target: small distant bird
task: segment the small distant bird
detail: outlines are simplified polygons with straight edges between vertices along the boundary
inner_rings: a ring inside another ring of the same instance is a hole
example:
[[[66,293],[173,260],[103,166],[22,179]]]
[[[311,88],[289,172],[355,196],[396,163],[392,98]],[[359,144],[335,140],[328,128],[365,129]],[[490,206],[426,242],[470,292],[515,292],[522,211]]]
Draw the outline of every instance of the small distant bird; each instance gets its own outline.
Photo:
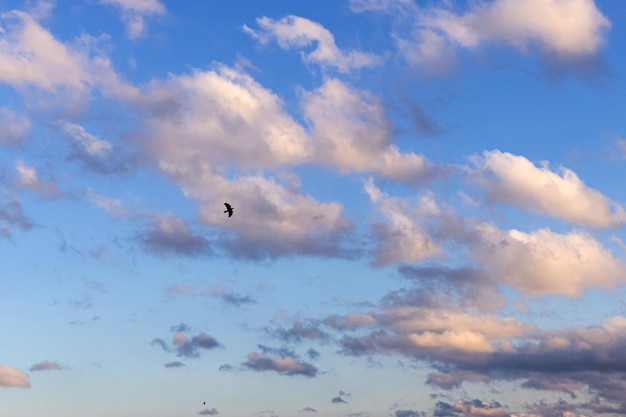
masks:
[[[224,213],[228,213],[228,217],[231,217],[233,214],[234,209],[233,208],[229,203],[224,203],[226,207],[226,211],[225,209]]]
[[[206,402],[203,402],[203,405],[206,405]]]

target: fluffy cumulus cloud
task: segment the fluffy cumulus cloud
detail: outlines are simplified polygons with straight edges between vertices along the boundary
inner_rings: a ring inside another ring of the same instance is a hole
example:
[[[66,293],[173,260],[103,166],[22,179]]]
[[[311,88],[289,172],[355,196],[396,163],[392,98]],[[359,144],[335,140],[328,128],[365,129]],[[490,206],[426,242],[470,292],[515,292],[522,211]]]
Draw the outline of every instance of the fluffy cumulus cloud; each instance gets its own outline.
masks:
[[[41,91],[56,95],[59,102],[68,107],[72,101],[76,106],[84,102],[78,99],[88,93],[96,87],[107,97],[128,98],[137,94],[137,90],[120,79],[113,69],[109,58],[100,51],[98,45],[103,40],[84,35],[76,39],[74,44],[67,45],[59,41],[30,14],[22,11],[14,10],[0,15],[0,23],[3,29],[0,33],[0,82],[9,84],[25,92],[27,87],[35,86]],[[72,100],[60,100],[61,96]]]
[[[626,266],[597,240],[587,232],[575,231],[565,234],[559,234],[547,229],[542,229],[528,233],[513,229],[508,231],[501,230],[490,224],[477,224],[474,229],[477,240],[469,248],[470,257],[484,266],[494,279],[503,284],[509,285],[528,295],[551,294],[561,294],[569,296],[580,296],[584,290],[592,288],[611,288],[624,282]]]
[[[286,164],[300,163],[307,160],[312,145],[303,128],[284,111],[282,99],[262,86],[246,73],[223,65],[216,65],[214,70],[194,72],[188,75],[172,76],[168,81],[152,83],[136,103],[147,113],[147,129],[151,140],[144,144],[157,156],[159,164],[163,170],[181,171],[179,175],[227,169],[235,166],[244,170],[276,168]]]
[[[229,235],[224,235],[224,248],[231,249],[241,256],[259,256],[258,251],[273,254],[296,252],[305,253],[330,254],[337,251],[337,242],[341,234],[351,226],[349,221],[341,216],[342,206],[337,203],[321,203],[300,189],[298,178],[288,172],[282,172],[274,176],[257,174],[260,169],[274,169],[308,160],[311,149],[311,143],[303,128],[282,110],[282,101],[243,72],[219,65],[215,71],[196,72],[191,75],[174,77],[166,85],[154,86],[140,106],[152,115],[148,120],[148,137],[143,143],[147,151],[152,155],[162,172],[181,186],[187,196],[201,203],[200,218],[203,223],[235,232],[229,244]],[[222,214],[225,200],[235,208],[235,216],[228,218]],[[227,173],[233,170],[240,174],[234,177]],[[253,217],[245,212],[255,212]]]
[[[385,265],[395,262],[411,263],[430,258],[435,258],[443,256],[442,239],[435,239],[435,234],[445,238],[445,229],[449,229],[448,232],[456,227],[452,224],[457,222],[453,214],[446,213],[438,206],[432,194],[426,193],[412,201],[395,198],[388,195],[375,186],[371,177],[365,183],[365,190],[378,212],[385,220],[373,223],[374,234],[377,242],[376,264]],[[428,226],[430,230],[426,230],[420,223]]]
[[[598,8],[593,0],[530,0],[526,1],[504,0],[470,2],[468,10],[457,13],[449,3],[430,7],[419,7],[408,1],[366,0],[351,0],[351,8],[356,12],[370,11],[395,14],[404,16],[411,15],[413,20],[412,34],[408,35],[397,34],[396,39],[400,50],[409,61],[430,71],[439,71],[448,67],[455,61],[455,48],[476,49],[486,44],[505,44],[524,52],[536,47],[548,55],[564,60],[581,60],[597,55],[604,42],[604,34],[612,25]]]
[[[321,87],[310,92],[302,91],[302,104],[305,116],[310,126],[311,134],[316,144],[315,161],[321,164],[334,166],[342,172],[372,172],[382,176],[412,185],[418,185],[429,179],[440,176],[445,173],[446,169],[435,165],[422,155],[411,152],[403,153],[392,143],[391,124],[385,114],[385,110],[381,102],[369,92],[352,88],[340,80],[328,77]]]
[[[290,169],[305,164],[321,165],[343,173],[372,173],[415,186],[445,174],[448,169],[437,166],[421,155],[410,152],[402,153],[392,142],[391,124],[387,119],[382,104],[367,91],[353,89],[338,79],[326,79],[321,87],[312,91],[300,91],[300,98],[306,124],[301,124],[285,111],[283,100],[240,69],[217,64],[210,70],[172,76],[166,81],[155,81],[144,87],[144,94],[128,101],[145,115],[145,131],[138,143],[165,175],[179,185],[187,196],[200,203],[200,220],[207,225],[220,228],[220,246],[233,255],[243,257],[260,257],[295,253],[331,256],[350,256],[356,253],[344,244],[353,224],[343,216],[343,206],[336,202],[322,202],[303,191],[299,179]],[[229,218],[223,215],[223,202],[229,202],[235,209],[235,216]],[[248,216],[245,212],[254,212],[256,216]]]
[[[471,158],[476,166],[475,179],[486,188],[489,201],[509,203],[519,208],[560,218],[572,223],[595,228],[616,227],[626,224],[626,212],[623,207],[615,203],[598,191],[589,187],[570,169],[560,167],[560,174],[551,170],[547,162],[543,162],[539,167],[524,157],[496,150],[483,152],[483,157]]]
[[[8,366],[4,365],[0,365],[0,387],[17,387],[28,388],[30,387],[30,383],[28,375],[24,372],[18,369]]]
[[[373,54],[360,52],[355,50],[343,51],[338,48],[331,32],[318,23],[302,17],[290,15],[278,20],[274,20],[267,17],[257,18],[259,29],[255,30],[244,24],[244,30],[261,43],[265,44],[275,39],[280,47],[286,50],[293,48],[306,48],[315,43],[314,49],[308,53],[302,53],[302,57],[305,62],[318,64],[324,67],[331,67],[342,73],[346,73],[353,69],[376,66],[381,62],[380,58]]]
[[[163,15],[166,13],[166,7],[158,0],[99,0],[99,3],[113,6],[120,10],[122,18],[126,25],[127,34],[129,38],[134,39],[145,35],[147,30],[145,22],[146,16]]]
[[[615,411],[626,406],[625,384],[626,370],[623,351],[626,345],[626,317],[616,316],[608,319],[598,326],[582,326],[560,329],[541,329],[535,324],[497,315],[469,313],[456,303],[439,300],[440,294],[430,292],[428,296],[436,299],[389,296],[369,312],[376,322],[343,331],[338,343],[344,354],[355,355],[397,354],[425,361],[435,368],[426,378],[428,384],[446,390],[460,387],[464,383],[493,383],[497,381],[519,381],[522,388],[568,394],[573,400],[586,391],[595,396],[597,403],[573,404],[570,410],[591,409],[597,412],[602,409]],[[454,405],[442,404],[436,415],[444,416],[463,415],[505,415],[503,409],[496,403],[484,404],[461,402]]]

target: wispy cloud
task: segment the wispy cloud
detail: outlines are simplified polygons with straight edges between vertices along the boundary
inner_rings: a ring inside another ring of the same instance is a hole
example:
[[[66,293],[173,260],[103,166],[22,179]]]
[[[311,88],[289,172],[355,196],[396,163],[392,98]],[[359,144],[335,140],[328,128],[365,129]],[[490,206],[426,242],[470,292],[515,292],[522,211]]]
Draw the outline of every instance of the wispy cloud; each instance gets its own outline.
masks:
[[[382,62],[381,58],[371,53],[365,53],[353,50],[343,51],[338,48],[332,33],[318,23],[302,17],[291,15],[278,20],[274,20],[267,17],[258,18],[257,23],[261,29],[255,30],[246,25],[242,26],[245,31],[264,45],[275,38],[280,47],[287,50],[293,47],[302,49],[315,45],[313,51],[309,53],[301,53],[304,61],[318,64],[325,68],[329,67],[345,74],[352,69],[377,66]]]
[[[258,303],[253,297],[236,293],[228,290],[221,285],[216,283],[211,289],[211,295],[220,299],[225,303],[231,305],[239,307],[248,304],[253,304]]]
[[[10,109],[6,107],[0,107],[0,123],[3,127],[0,131],[0,145],[7,146],[19,146],[24,140],[31,127],[31,122],[26,117],[20,116]]]
[[[126,25],[126,30],[127,34],[130,39],[135,39],[145,35],[147,31],[145,20],[146,16],[155,16],[164,15],[167,11],[164,5],[158,0],[99,0],[99,3],[111,5],[119,9],[123,20]]]

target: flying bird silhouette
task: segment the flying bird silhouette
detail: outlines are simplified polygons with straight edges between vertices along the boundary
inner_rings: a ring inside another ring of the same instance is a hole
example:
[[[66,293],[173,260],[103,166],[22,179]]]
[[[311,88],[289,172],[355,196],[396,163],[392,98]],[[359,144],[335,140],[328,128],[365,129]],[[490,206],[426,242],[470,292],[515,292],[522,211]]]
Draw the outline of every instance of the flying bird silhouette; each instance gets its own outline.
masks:
[[[233,208],[229,203],[224,203],[226,207],[226,211],[225,209],[224,213],[228,213],[228,217],[231,217],[233,214],[234,209]]]

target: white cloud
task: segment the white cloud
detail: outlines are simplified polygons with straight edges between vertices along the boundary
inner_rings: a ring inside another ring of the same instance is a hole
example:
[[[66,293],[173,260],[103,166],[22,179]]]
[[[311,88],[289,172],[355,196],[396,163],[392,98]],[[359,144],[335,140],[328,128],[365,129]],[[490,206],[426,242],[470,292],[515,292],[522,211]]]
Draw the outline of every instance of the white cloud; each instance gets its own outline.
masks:
[[[566,168],[560,168],[560,175],[550,170],[547,162],[538,167],[524,157],[496,150],[484,152],[482,158],[472,158],[478,169],[478,180],[487,190],[490,201],[510,203],[520,208],[561,218],[569,222],[590,227],[617,227],[626,223],[626,210],[598,191],[587,187],[574,172]]]
[[[254,30],[245,25],[243,27],[246,32],[264,44],[275,38],[282,49],[288,50],[293,47],[300,48],[308,47],[315,43],[315,47],[311,53],[302,53],[302,57],[305,62],[317,63],[323,67],[334,67],[338,72],[346,73],[353,69],[376,66],[382,61],[375,54],[359,52],[354,50],[343,51],[338,48],[332,33],[318,23],[301,17],[291,15],[278,20],[273,20],[267,17],[258,18],[257,23],[261,29]]]
[[[382,104],[372,95],[366,91],[352,89],[340,80],[330,78],[326,80],[322,86],[311,92],[302,92],[302,102],[305,117],[311,126],[311,132],[315,145],[315,161],[322,164],[335,166],[344,172],[373,172],[392,179],[415,185],[443,173],[443,169],[436,166],[424,156],[412,152],[403,154],[392,142],[391,124],[386,117]]]
[[[135,39],[146,34],[145,16],[154,15],[163,15],[167,12],[165,6],[158,0],[98,0],[102,4],[108,4],[116,7],[120,9],[123,21],[125,22],[127,34],[130,39]]]
[[[163,173],[180,185],[186,195],[201,203],[200,218],[205,224],[216,225],[234,231],[238,237],[258,248],[266,248],[270,251],[287,252],[300,249],[306,251],[331,251],[333,236],[349,227],[350,223],[341,216],[342,205],[335,203],[321,203],[302,191],[292,175],[278,175],[276,179],[263,175],[259,170],[274,169],[309,161],[313,152],[311,140],[302,127],[284,112],[282,102],[276,95],[265,89],[244,73],[224,66],[218,66],[215,71],[196,72],[188,76],[174,76],[164,83],[154,83],[139,104],[150,114],[147,120],[147,137],[141,144],[157,162]],[[231,219],[223,215],[225,201],[235,206],[235,214]]]
[[[30,121],[24,117],[20,117],[14,112],[8,108],[4,107],[0,107],[0,125],[3,127],[0,130],[0,145],[12,146],[19,145],[23,140],[25,136],[30,129],[31,125]]]
[[[430,332],[428,331],[418,334],[410,334],[409,339],[413,344],[419,347],[430,348],[437,348],[460,349],[470,352],[491,352],[495,351],[494,346],[489,342],[485,336],[479,333],[468,331],[445,331],[441,333]]]
[[[426,218],[434,219],[440,216],[441,212],[431,194],[425,195],[415,202],[401,201],[386,194],[378,189],[371,178],[365,182],[365,190],[378,210],[388,222],[376,224],[374,230],[378,243],[376,261],[377,265],[385,265],[395,262],[413,263],[427,258],[440,257],[444,254],[443,247],[432,239],[419,225],[418,220]]]
[[[14,10],[0,15],[0,23],[3,29],[0,33],[0,82],[7,83],[19,89],[29,86],[35,86],[49,94],[56,95],[57,100],[70,107],[68,96],[76,99],[87,94],[94,88],[99,88],[106,97],[129,98],[137,93],[136,89],[120,80],[112,68],[110,60],[98,50],[98,43],[107,36],[98,39],[85,35],[77,38],[74,45],[69,46],[59,41],[30,15],[21,11]]]
[[[527,295],[551,294],[556,295],[580,296],[584,290],[592,288],[611,288],[626,281],[626,267],[595,239],[587,233],[576,231],[566,234],[558,234],[547,229],[543,229],[528,233],[515,230],[504,231],[488,224],[477,224],[474,230],[480,238],[469,246],[469,255],[475,261],[485,266],[496,282],[512,286]]]
[[[28,388],[30,387],[30,383],[28,375],[24,372],[15,368],[8,366],[4,365],[0,365],[0,386],[7,387],[19,387]]]
[[[430,339],[431,343],[438,341],[432,334],[438,334],[441,342],[452,343],[456,349],[464,350],[462,341],[465,337],[468,342],[472,341],[479,346],[487,347],[483,343],[487,341],[507,341],[511,338],[523,337],[536,329],[534,325],[527,324],[510,317],[504,318],[492,315],[475,315],[458,311],[447,311],[430,308],[406,306],[402,306],[388,308],[384,310],[383,316],[379,318],[379,322],[387,322],[398,334],[414,335],[431,334]]]
[[[177,165],[184,160],[187,171],[220,170],[236,167],[245,170],[274,168],[307,160],[311,151],[311,143],[303,128],[284,111],[282,100],[270,91],[265,89],[247,74],[219,64],[214,71],[195,71],[192,75],[172,76],[166,83],[153,83],[139,104],[149,112],[148,127],[152,139],[145,144],[164,158],[161,163],[165,169],[168,162]]]
[[[309,163],[336,168],[342,172],[371,172],[416,186],[444,171],[422,156],[412,153],[402,153],[391,143],[390,124],[380,103],[367,92],[351,89],[336,79],[327,80],[322,87],[312,92],[300,92],[306,119],[310,124],[308,131],[288,114],[281,99],[241,70],[217,64],[212,71],[195,71],[188,75],[172,75],[167,81],[154,81],[147,85],[144,93],[130,101],[145,113],[146,131],[139,143],[166,176],[180,185],[186,195],[200,203],[200,218],[203,223],[226,228],[254,247],[265,248],[274,253],[291,253],[289,247],[309,253],[329,253],[335,251],[338,240],[352,225],[341,215],[342,205],[334,202],[324,203],[305,193],[291,167]],[[235,216],[229,218],[223,215],[223,202],[228,202],[235,207]],[[255,213],[254,217],[243,214],[242,210]]]
[[[523,52],[536,45],[548,53],[564,59],[580,58],[597,54],[604,41],[604,32],[612,25],[591,0],[497,0],[489,2],[480,0],[471,3],[468,11],[464,13],[456,13],[449,7],[413,8],[414,24],[412,36],[405,38],[397,38],[399,47],[409,61],[431,70],[443,69],[453,62],[453,50],[457,47],[475,49],[486,43],[504,43]],[[367,10],[385,12],[406,13],[407,8],[384,1],[354,1],[353,10],[359,11]]]
[[[72,139],[78,144],[83,151],[92,156],[106,156],[113,150],[113,145],[105,140],[102,140],[86,132],[82,126],[68,122],[65,122],[62,126],[65,132],[69,134]]]

